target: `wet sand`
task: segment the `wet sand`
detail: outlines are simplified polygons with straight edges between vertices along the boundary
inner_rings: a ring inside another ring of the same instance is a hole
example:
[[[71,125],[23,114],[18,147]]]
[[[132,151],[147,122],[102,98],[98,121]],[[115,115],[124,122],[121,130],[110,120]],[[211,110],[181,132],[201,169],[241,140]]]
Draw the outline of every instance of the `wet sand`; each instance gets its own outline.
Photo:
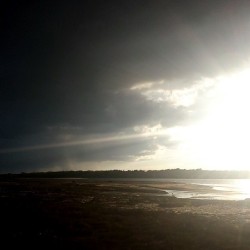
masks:
[[[8,248],[22,247],[33,249],[42,249],[50,247],[57,249],[196,249],[250,249],[250,201],[231,201],[180,199],[166,195],[165,190],[197,190],[207,192],[207,186],[188,185],[171,182],[167,183],[107,181],[72,179],[18,179],[14,180],[0,180],[0,212],[2,244],[7,244]]]

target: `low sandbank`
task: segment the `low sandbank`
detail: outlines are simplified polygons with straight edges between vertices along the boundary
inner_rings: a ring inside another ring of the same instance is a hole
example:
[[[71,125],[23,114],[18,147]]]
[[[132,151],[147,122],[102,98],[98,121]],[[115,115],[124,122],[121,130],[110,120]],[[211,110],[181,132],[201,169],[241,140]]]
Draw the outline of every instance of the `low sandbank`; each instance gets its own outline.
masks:
[[[58,249],[197,249],[249,249],[250,241],[250,204],[249,200],[241,201],[228,201],[193,199],[178,199],[168,194],[164,190],[197,190],[206,192],[209,187],[193,185],[188,185],[172,182],[158,183],[154,182],[82,180],[30,179],[16,179],[12,180],[2,180],[0,188],[1,233],[3,241],[10,247],[21,247],[41,249],[48,247],[54,247]]]

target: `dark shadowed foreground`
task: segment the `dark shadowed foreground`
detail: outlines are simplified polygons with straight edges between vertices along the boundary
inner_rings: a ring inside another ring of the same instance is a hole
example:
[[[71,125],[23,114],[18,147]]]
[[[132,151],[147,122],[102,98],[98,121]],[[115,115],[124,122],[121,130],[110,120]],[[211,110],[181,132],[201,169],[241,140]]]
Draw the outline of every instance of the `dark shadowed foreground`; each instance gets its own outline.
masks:
[[[158,184],[150,182],[120,182],[83,180],[35,179],[18,179],[14,180],[2,180],[0,188],[1,244],[7,249],[24,247],[34,249],[155,249],[250,249],[250,201],[216,201],[181,199],[166,196],[162,189],[167,189],[169,184],[172,189],[176,183],[166,183]]]

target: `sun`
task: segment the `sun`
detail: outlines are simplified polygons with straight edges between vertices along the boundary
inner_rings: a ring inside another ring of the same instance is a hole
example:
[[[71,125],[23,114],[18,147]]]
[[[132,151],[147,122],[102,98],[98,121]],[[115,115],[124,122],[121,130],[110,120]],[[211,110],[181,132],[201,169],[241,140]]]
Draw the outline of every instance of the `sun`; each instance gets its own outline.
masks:
[[[182,129],[182,131],[178,131],[182,138],[181,150],[189,157],[193,159],[203,167],[211,169],[246,169],[250,170],[250,159],[249,155],[250,141],[250,116],[249,112],[250,104],[250,68],[236,73],[225,75],[214,79],[215,83],[214,92],[216,96],[214,102],[208,103],[209,111],[207,116],[203,120],[196,124]]]

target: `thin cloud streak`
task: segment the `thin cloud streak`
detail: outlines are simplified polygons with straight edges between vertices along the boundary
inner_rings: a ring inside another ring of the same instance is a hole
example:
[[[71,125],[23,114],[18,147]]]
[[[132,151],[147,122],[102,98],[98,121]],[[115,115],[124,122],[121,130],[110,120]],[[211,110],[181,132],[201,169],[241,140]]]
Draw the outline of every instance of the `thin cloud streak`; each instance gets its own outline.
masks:
[[[159,132],[149,133],[124,135],[114,136],[109,136],[100,138],[88,139],[76,141],[65,142],[46,144],[36,145],[23,147],[13,148],[9,148],[0,150],[0,154],[4,154],[20,152],[24,152],[38,150],[49,149],[56,148],[69,147],[81,145],[101,144],[104,143],[113,143],[121,141],[127,141],[137,139],[148,139],[152,137],[152,138],[156,136],[163,135],[163,133]]]

